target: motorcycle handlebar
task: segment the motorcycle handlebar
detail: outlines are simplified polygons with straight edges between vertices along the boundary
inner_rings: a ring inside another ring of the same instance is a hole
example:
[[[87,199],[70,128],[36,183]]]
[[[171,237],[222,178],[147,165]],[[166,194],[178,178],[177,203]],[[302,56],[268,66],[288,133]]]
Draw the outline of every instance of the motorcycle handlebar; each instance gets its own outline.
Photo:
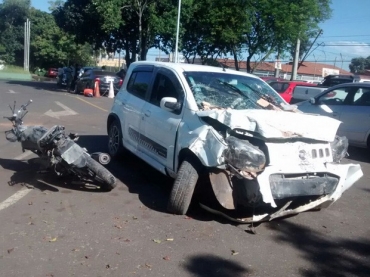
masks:
[[[21,109],[25,110],[27,107],[28,106],[33,102],[31,98],[26,104],[21,106]]]

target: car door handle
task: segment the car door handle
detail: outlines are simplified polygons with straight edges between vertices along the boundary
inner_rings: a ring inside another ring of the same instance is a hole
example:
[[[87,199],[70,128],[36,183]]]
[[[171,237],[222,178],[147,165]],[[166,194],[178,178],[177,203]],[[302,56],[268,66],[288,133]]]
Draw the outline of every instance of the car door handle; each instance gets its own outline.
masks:
[[[150,117],[151,113],[148,109],[147,111],[144,112],[144,114],[146,117]]]

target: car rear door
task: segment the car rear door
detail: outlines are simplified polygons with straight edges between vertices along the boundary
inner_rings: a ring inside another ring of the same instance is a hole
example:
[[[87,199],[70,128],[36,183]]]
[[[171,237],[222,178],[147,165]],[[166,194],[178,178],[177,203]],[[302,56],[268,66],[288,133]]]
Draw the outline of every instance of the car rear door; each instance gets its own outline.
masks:
[[[148,91],[151,86],[154,66],[141,65],[143,66],[136,66],[130,75],[127,85],[126,90],[116,95],[116,101],[121,104],[119,113],[121,114],[121,123],[123,142],[124,146],[133,152],[137,153],[139,143],[142,143],[140,132],[140,127],[142,120],[142,111]]]
[[[345,105],[343,105],[340,118],[343,123],[341,124],[340,128],[344,135],[347,137],[351,144],[362,146],[366,146],[367,140],[367,136],[370,130],[370,88],[362,87],[358,87],[352,89],[353,96],[349,102]]]
[[[157,163],[170,169],[174,169],[174,161],[173,157],[175,152],[177,131],[182,118],[182,113],[184,98],[184,90],[180,82],[176,76],[176,73],[166,68],[159,68],[156,73],[152,89],[151,89],[148,100],[143,107],[143,112],[142,121],[140,126],[141,140],[140,147],[141,151],[150,158],[149,163]],[[178,103],[180,103],[178,111],[169,111],[165,110],[160,107],[160,100],[165,97],[172,97],[177,99]],[[159,165],[152,164],[155,168]]]

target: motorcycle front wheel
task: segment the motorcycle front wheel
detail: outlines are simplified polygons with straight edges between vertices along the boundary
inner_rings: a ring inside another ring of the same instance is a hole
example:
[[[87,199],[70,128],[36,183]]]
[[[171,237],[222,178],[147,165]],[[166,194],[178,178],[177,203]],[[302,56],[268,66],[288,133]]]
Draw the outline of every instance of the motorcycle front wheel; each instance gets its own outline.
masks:
[[[93,159],[89,156],[86,156],[86,166],[85,168],[87,172],[84,173],[88,176],[84,176],[84,177],[88,177],[89,179],[93,179],[101,184],[101,187],[104,189],[111,190],[115,188],[117,184],[116,183],[116,178],[102,165]]]

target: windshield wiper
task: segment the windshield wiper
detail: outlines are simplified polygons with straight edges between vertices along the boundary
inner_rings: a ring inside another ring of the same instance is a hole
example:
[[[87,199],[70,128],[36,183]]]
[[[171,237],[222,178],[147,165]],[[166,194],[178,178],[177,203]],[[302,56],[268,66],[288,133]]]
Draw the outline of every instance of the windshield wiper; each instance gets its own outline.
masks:
[[[270,96],[262,93],[256,90],[249,85],[245,83],[242,83],[243,85],[247,87],[261,98],[265,100],[271,104],[275,105],[277,107],[281,106],[276,102],[276,100],[274,99]]]
[[[244,94],[241,90],[233,85],[219,79],[217,79],[217,81],[226,86],[232,89],[240,95],[244,97],[247,97],[248,99],[248,96]]]

